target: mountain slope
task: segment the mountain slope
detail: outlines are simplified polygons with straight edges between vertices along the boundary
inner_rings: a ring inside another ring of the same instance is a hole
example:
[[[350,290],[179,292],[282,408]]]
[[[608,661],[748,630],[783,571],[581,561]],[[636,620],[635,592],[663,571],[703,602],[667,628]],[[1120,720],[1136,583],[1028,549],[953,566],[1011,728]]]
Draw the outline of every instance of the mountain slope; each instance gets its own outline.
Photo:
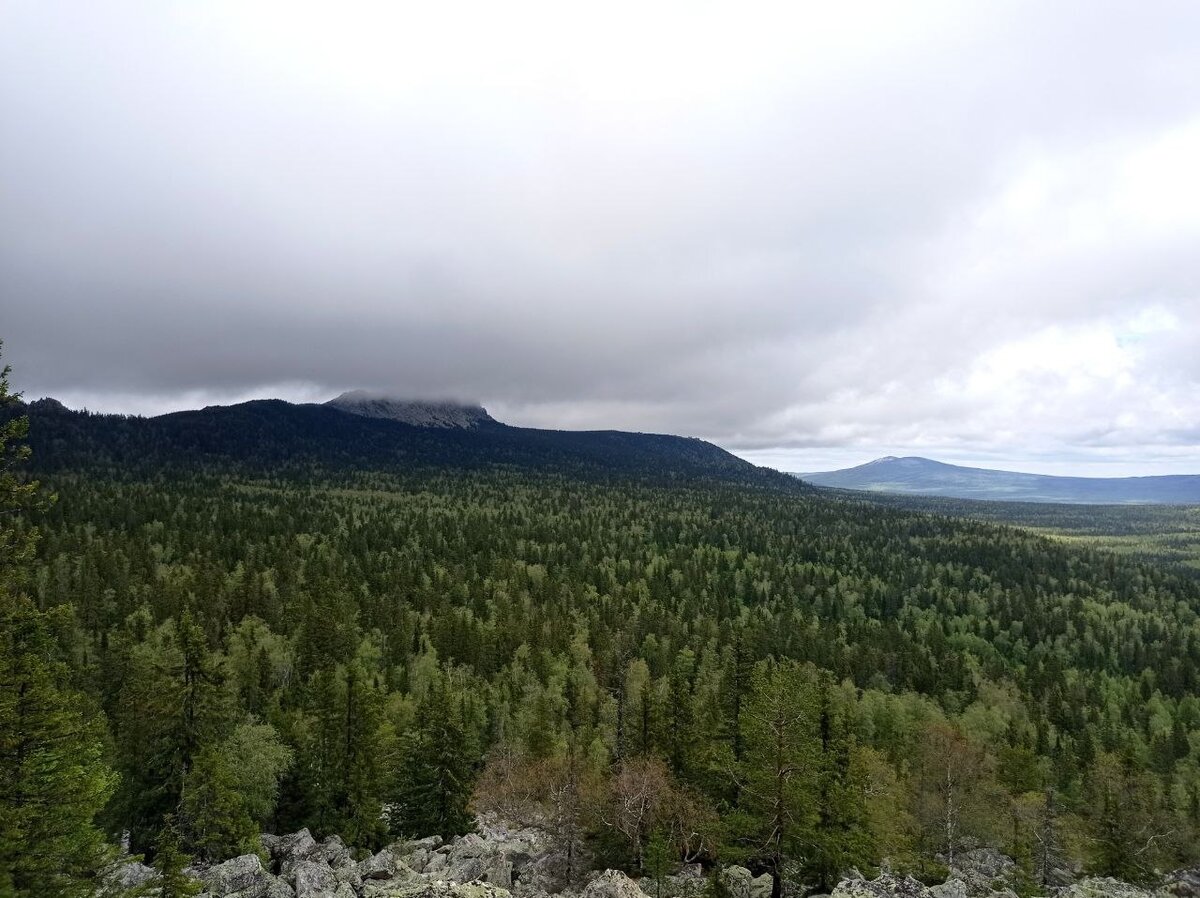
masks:
[[[862,465],[837,471],[797,474],[799,478],[815,485],[845,489],[970,499],[1091,504],[1200,504],[1200,475],[1184,475],[1114,478],[1061,477],[957,466],[919,457],[885,457]]]
[[[751,484],[794,492],[805,489],[793,478],[749,463],[712,444],[695,438],[614,431],[556,431],[514,427],[477,417],[475,426],[445,425],[418,426],[388,417],[375,417],[330,406],[265,400],[179,412],[148,418],[73,412],[45,399],[28,405],[35,467],[40,471],[115,467],[147,474],[181,466],[235,465],[271,474],[317,465],[327,469],[367,469],[396,472],[416,468],[474,468],[504,466],[594,478],[635,477],[647,480],[710,479]]]

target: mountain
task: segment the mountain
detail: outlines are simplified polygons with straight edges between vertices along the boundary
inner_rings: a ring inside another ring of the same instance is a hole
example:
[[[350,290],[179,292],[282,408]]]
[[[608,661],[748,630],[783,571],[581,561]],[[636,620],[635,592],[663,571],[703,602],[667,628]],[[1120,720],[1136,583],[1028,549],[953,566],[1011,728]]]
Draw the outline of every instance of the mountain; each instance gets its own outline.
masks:
[[[818,486],[889,493],[1010,501],[1091,504],[1200,504],[1200,475],[1181,475],[1111,478],[1068,477],[1032,474],[958,466],[919,457],[898,457],[888,456],[856,467],[828,472],[795,474],[802,480]]]
[[[806,488],[787,475],[753,465],[708,442],[691,437],[615,431],[561,431],[514,427],[496,421],[481,408],[443,403],[415,403],[350,394],[325,404],[294,404],[279,400],[262,400],[171,413],[150,418],[69,411],[55,400],[41,400],[22,407],[30,417],[34,467],[42,472],[96,468],[121,469],[138,475],[194,467],[234,465],[261,474],[304,474],[313,464],[328,470],[371,470],[403,472],[417,468],[471,469],[493,467],[528,469],[594,479],[629,477],[655,482],[704,479],[757,485],[799,493]]]
[[[482,406],[448,401],[403,400],[357,390],[346,392],[327,402],[326,406],[362,416],[396,421],[414,426],[471,429],[497,423]]]

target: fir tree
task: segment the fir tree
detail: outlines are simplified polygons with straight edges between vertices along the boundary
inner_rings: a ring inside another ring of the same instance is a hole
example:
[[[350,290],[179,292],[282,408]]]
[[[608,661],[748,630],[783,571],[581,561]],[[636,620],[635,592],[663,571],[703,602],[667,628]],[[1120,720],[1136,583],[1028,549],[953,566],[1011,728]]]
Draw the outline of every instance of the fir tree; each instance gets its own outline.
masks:
[[[26,420],[17,418],[0,425],[0,895],[16,898],[81,898],[95,892],[95,877],[111,861],[112,853],[93,821],[113,789],[114,776],[103,762],[103,721],[72,685],[55,634],[67,628],[71,613],[67,607],[41,613],[22,590],[38,534],[15,514],[31,510],[38,502],[35,484],[20,481],[13,465],[28,456],[20,442],[26,434]],[[17,400],[8,390],[8,366],[0,370],[0,412]]]

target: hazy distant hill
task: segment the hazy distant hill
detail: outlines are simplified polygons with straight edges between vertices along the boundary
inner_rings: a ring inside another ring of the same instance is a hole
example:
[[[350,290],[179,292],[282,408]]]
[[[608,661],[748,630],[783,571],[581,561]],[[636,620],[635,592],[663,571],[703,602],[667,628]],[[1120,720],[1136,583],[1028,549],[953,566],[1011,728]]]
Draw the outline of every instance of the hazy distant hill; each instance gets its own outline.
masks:
[[[1031,474],[957,466],[919,457],[888,457],[839,471],[796,474],[803,480],[819,486],[902,494],[1012,501],[1097,504],[1200,504],[1200,475],[1182,475],[1112,478],[1067,477]]]

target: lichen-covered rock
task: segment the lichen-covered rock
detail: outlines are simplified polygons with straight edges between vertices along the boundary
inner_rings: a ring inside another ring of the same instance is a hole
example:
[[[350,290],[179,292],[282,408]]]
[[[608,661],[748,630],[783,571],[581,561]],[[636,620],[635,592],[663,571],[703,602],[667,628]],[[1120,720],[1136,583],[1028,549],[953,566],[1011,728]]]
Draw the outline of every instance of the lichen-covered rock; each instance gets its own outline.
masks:
[[[961,880],[969,898],[984,898],[994,893],[1010,890],[1019,874],[1019,867],[1013,859],[992,848],[982,847],[955,853],[952,864],[945,855],[939,855],[937,859],[948,865],[951,878]]]
[[[295,863],[288,879],[297,898],[328,898],[337,888],[339,883],[332,869],[324,860],[302,859]]]
[[[621,871],[609,869],[591,879],[581,893],[581,898],[642,898],[642,891],[638,884]]]
[[[773,883],[771,877],[766,874],[756,877],[745,867],[735,865],[724,868],[720,874],[721,879],[732,898],[771,898]]]
[[[514,864],[514,891],[520,895],[530,895],[553,894],[561,892],[568,884],[569,879],[565,854],[553,852],[522,862],[519,867]]]
[[[389,848],[385,848],[357,864],[358,873],[363,880],[380,879],[389,879],[393,877],[399,868],[400,862]]]
[[[489,860],[484,868],[481,878],[485,881],[501,888],[511,890],[513,883],[513,862],[503,855],[496,855]]]
[[[216,898],[274,898],[293,895],[291,888],[266,871],[257,855],[250,854],[238,857],[212,867],[200,875],[207,892]]]
[[[1174,871],[1165,877],[1160,891],[1178,898],[1200,898],[1200,868],[1193,868]]]
[[[158,874],[153,868],[138,861],[130,861],[121,864],[113,870],[109,878],[110,884],[120,890],[131,890],[143,885],[155,879]]]
[[[356,866],[351,852],[340,836],[335,834],[327,837],[320,842],[308,857],[313,860],[323,863],[335,870],[350,866]]]
[[[1153,898],[1154,893],[1122,881],[1106,877],[1090,877],[1079,881],[1058,891],[1058,898]]]
[[[272,857],[282,862],[289,859],[293,861],[307,858],[317,850],[318,844],[308,829],[304,828],[295,833],[279,837],[271,851]]]
[[[439,898],[511,898],[511,894],[506,890],[486,883],[473,883],[461,884],[442,881],[434,881],[412,885],[395,887],[386,892],[377,893],[380,898]]]
[[[950,878],[943,883],[938,885],[931,886],[928,890],[932,898],[968,898],[968,893],[966,885],[963,880],[956,878]]]
[[[831,898],[929,898],[929,891],[921,882],[908,876],[902,878],[885,874],[873,880],[857,879],[847,879],[840,882],[831,894]]]

